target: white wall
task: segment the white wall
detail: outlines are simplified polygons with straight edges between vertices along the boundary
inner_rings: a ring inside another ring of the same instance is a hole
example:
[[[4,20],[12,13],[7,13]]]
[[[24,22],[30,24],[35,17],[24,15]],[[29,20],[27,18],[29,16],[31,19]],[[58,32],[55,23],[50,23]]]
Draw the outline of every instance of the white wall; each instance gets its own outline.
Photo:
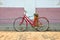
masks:
[[[50,7],[60,7],[60,5],[57,5],[59,1],[60,0],[36,0],[36,7],[44,8],[47,7],[45,8]]]
[[[1,0],[3,4],[1,5],[0,6],[3,7],[24,7],[24,0]]]
[[[24,7],[24,2],[26,2],[27,4],[32,3],[33,4],[34,3],[33,1],[37,1],[35,2],[36,7],[56,7],[60,5],[57,5],[59,1],[59,0],[0,0],[0,2],[2,2],[3,3],[3,5],[0,5],[0,6],[6,6],[6,7]],[[33,3],[32,3],[33,2]],[[30,5],[31,5],[31,4]]]
[[[55,7],[60,7],[60,5],[57,5],[59,1],[60,0],[1,0],[1,1],[3,5],[0,5],[0,7],[24,7],[27,12],[27,16],[32,16],[33,15],[35,11],[35,7],[39,8],[37,7],[41,8],[52,7],[54,8]]]
[[[24,3],[24,7],[27,12],[27,16],[33,16],[33,15],[35,12],[35,0],[32,0],[28,1],[30,0],[25,0]],[[33,17],[30,18],[33,19]]]

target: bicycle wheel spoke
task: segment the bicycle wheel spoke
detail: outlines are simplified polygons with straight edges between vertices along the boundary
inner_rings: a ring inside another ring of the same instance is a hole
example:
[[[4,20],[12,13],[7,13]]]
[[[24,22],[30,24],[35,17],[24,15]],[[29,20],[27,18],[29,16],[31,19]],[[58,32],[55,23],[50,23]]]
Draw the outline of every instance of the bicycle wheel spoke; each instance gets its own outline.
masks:
[[[42,17],[40,17],[39,22],[40,23],[42,23],[42,26],[39,26],[37,29],[37,30],[42,31],[46,31],[48,29],[49,25],[49,23],[46,18]]]
[[[22,24],[21,21],[22,23],[22,18],[18,18],[14,21],[13,26],[16,31],[22,31],[26,30],[26,27],[25,22],[24,20]]]

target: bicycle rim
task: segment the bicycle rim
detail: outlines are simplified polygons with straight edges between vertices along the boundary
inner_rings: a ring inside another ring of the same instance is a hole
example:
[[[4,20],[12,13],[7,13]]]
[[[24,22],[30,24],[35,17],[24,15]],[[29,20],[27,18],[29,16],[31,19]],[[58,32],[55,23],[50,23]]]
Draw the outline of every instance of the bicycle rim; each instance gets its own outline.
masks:
[[[37,30],[41,31],[45,31],[48,30],[49,24],[49,23],[48,19],[44,17],[40,17],[39,20],[40,23],[41,21],[42,25],[42,26],[37,27]]]
[[[17,31],[24,31],[26,28],[25,22],[24,20],[22,24],[21,21],[22,23],[22,17],[19,17],[15,19],[13,25],[14,29]]]

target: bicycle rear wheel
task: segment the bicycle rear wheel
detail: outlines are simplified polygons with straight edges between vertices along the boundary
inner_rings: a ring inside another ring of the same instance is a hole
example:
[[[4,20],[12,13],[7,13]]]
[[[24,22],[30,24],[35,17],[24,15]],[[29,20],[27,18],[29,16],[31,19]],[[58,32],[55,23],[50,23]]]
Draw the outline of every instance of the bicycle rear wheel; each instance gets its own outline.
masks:
[[[49,23],[48,19],[44,17],[40,17],[39,19],[39,23],[42,23],[42,26],[37,27],[37,30],[40,31],[44,31],[48,30],[49,24]]]
[[[13,26],[16,31],[23,31],[26,30],[26,25],[25,24],[26,22],[24,21],[22,22],[22,17],[19,17],[15,19],[13,23]],[[21,22],[22,22],[22,23]]]

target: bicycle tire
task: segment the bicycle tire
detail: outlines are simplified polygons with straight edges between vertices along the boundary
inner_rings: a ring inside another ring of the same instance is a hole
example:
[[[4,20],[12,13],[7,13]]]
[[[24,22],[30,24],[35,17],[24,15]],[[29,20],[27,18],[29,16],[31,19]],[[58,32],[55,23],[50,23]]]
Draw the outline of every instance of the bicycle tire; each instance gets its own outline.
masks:
[[[19,32],[19,31],[24,31],[26,28],[25,22],[23,21],[23,23],[20,22],[22,21],[22,17],[19,17],[15,19],[13,23],[13,27],[14,27],[15,31],[18,31]],[[20,23],[21,23],[21,24]]]
[[[38,22],[41,22],[43,26],[41,26],[37,27],[37,30],[40,31],[47,31],[49,27],[49,20],[45,17],[39,17],[38,21],[39,20]]]

